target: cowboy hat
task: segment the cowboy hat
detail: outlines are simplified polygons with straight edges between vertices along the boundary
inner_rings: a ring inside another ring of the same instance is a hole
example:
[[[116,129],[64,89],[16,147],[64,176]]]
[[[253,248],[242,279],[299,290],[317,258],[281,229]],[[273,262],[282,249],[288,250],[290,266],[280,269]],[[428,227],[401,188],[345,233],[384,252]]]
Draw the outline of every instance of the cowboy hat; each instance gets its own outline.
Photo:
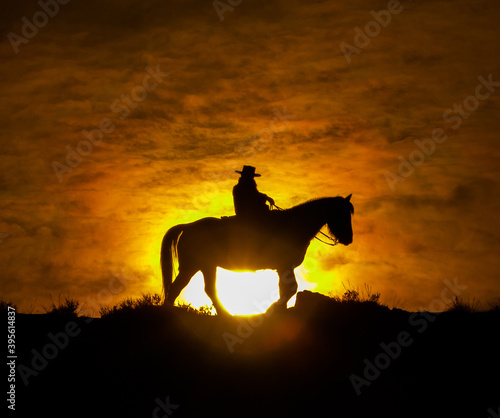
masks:
[[[241,174],[242,177],[259,177],[262,175],[255,173],[255,167],[251,166],[244,165],[242,171],[235,171],[236,173]]]

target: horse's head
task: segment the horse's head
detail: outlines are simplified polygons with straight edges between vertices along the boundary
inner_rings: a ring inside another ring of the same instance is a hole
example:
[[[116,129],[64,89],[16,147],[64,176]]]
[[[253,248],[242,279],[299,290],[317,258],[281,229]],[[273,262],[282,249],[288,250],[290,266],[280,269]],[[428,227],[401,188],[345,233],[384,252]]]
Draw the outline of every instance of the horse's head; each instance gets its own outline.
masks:
[[[341,197],[335,198],[335,208],[327,224],[332,235],[334,235],[337,241],[344,245],[349,245],[353,240],[353,234],[351,220],[351,215],[355,212],[352,204],[350,201],[352,194],[345,198]]]

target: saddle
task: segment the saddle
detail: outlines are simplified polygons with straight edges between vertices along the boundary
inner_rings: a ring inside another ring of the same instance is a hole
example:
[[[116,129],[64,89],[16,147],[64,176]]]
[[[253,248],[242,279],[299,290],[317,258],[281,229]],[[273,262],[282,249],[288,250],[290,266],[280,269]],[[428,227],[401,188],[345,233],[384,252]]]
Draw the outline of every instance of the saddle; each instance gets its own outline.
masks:
[[[267,213],[257,214],[251,217],[242,217],[237,215],[229,216],[221,216],[221,221],[229,223],[234,222],[235,225],[238,225],[255,228],[262,228],[266,229],[273,228],[276,224],[277,219],[276,216],[281,210],[269,210]]]

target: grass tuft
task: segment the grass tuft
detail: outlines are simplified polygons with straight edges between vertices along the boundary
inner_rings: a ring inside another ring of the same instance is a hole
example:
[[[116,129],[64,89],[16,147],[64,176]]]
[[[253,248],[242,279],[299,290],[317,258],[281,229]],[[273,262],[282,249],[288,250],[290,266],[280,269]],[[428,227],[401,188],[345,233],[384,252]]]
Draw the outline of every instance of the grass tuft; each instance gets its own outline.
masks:
[[[149,294],[143,294],[142,297],[136,298],[128,298],[111,307],[107,306],[101,307],[99,311],[101,318],[107,318],[134,312],[135,313],[157,310],[163,306],[162,301],[162,296],[158,294]],[[187,311],[203,315],[212,315],[212,307],[206,306],[201,307],[198,309],[194,308],[190,303],[187,304],[182,302],[176,306]]]
[[[212,306],[207,305],[199,307],[200,308],[195,308],[189,303],[181,302],[176,305],[175,306],[185,310],[188,312],[192,312],[198,314],[208,316],[213,316],[215,313],[215,308]]]
[[[489,311],[494,312],[500,312],[500,297],[497,298],[497,299],[488,303],[489,309]]]
[[[126,313],[152,310],[162,306],[162,299],[161,295],[157,294],[143,294],[142,297],[133,299],[134,298],[128,298],[111,307],[107,306],[101,307],[99,311],[101,318],[112,317],[121,314]]]
[[[380,302],[380,298],[381,296],[380,292],[373,292],[371,286],[365,283],[362,289],[360,291],[359,287],[353,287],[348,281],[347,286],[344,282],[342,284],[345,290],[341,296],[332,295],[330,292],[328,296],[336,302],[344,304],[348,304],[367,303],[375,304],[383,306]]]
[[[447,312],[455,312],[472,313],[481,311],[481,306],[479,301],[474,298],[472,300],[460,298],[456,296],[448,305],[446,309]]]
[[[57,316],[66,317],[74,317],[78,316],[78,312],[80,304],[77,300],[69,298],[70,297],[65,297],[63,302],[61,302],[60,294],[58,300],[57,306],[52,300],[51,306],[43,308],[46,314]]]
[[[9,307],[14,308],[17,313],[18,309],[17,305],[12,302],[11,300],[7,301],[2,299],[1,301],[0,299],[0,312],[7,312]]]

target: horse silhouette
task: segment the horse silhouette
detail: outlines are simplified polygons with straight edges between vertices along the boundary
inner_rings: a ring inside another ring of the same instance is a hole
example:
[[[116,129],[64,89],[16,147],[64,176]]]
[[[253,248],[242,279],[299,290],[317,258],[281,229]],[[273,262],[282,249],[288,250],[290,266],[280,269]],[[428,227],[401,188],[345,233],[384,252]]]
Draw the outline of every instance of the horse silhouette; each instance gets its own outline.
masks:
[[[287,302],[297,291],[298,286],[293,270],[302,263],[310,242],[324,225],[328,226],[330,234],[334,236],[336,241],[344,245],[352,243],[353,234],[350,215],[355,212],[349,196],[345,198],[339,196],[312,200],[283,211],[272,211],[261,219],[250,222],[240,219],[236,216],[223,218],[204,218],[191,223],[177,225],[168,230],[163,239],[161,250],[161,264],[165,297],[164,305],[173,305],[179,294],[197,272],[201,271],[204,277],[205,291],[219,315],[229,315],[217,296],[216,283],[216,267],[234,271],[255,271],[261,269],[272,269],[277,271],[279,278],[279,300],[269,308],[281,310],[286,308]],[[173,282],[174,258],[178,258],[179,270],[177,276]]]

